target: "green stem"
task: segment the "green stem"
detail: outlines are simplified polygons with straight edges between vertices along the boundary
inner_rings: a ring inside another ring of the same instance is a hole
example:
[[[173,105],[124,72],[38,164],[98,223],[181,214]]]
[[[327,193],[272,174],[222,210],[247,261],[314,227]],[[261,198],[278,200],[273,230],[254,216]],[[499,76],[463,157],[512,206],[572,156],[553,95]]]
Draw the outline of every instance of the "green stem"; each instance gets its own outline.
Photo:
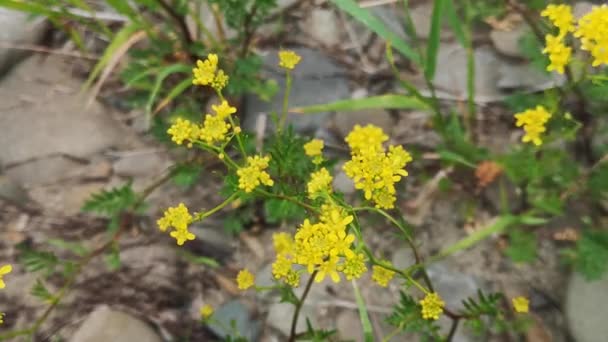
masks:
[[[235,192],[223,202],[217,206],[210,210],[203,213],[199,213],[194,217],[193,221],[201,221],[205,218],[215,213],[223,208],[229,204],[237,198],[238,194],[238,193]]]
[[[282,114],[279,123],[278,128],[278,132],[281,132],[286,122],[287,118],[288,105],[290,92],[291,91],[292,79],[291,72],[287,69],[286,76],[286,84],[283,101],[283,105]]]
[[[294,314],[292,318],[290,334],[288,341],[290,342],[294,342],[296,337],[296,329],[297,323],[301,309],[312,286],[315,277],[318,271],[315,271],[311,274],[304,291],[296,306]]]
[[[317,209],[310,205],[300,201],[292,197],[287,196],[280,194],[274,194],[260,188],[257,188],[254,190],[266,196],[289,201],[302,207],[307,209],[312,212],[317,213],[319,213]]]

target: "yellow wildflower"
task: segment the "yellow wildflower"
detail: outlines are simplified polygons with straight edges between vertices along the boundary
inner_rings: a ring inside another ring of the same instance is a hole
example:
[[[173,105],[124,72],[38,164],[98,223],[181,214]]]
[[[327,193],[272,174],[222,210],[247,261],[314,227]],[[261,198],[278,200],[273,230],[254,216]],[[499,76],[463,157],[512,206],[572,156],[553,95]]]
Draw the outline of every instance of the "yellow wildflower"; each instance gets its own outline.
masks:
[[[186,229],[176,229],[170,233],[170,236],[176,239],[177,245],[182,246],[186,241],[190,241],[195,239],[195,235],[190,232]]]
[[[556,71],[561,74],[563,74],[566,66],[569,62],[571,57],[572,49],[565,45],[562,38],[551,35],[546,35],[546,46],[542,53],[550,55],[549,56],[550,63],[547,67],[547,71]]]
[[[299,55],[292,51],[288,50],[282,50],[278,52],[279,58],[280,61],[278,65],[286,69],[291,70],[300,62],[301,58]]]
[[[290,234],[283,232],[279,233],[274,233],[272,237],[273,237],[273,242],[276,253],[278,255],[292,252],[294,246],[294,242],[292,237]]]
[[[5,313],[0,312],[0,324],[3,324],[4,323],[4,319]]]
[[[195,239],[195,235],[188,231],[188,226],[192,221],[192,217],[189,212],[187,207],[182,202],[176,207],[171,207],[166,210],[163,217],[156,221],[160,230],[164,232],[170,227],[174,227],[176,229],[170,233],[170,236],[176,239],[178,245],[183,245],[187,241]]]
[[[211,87],[215,89],[216,91],[220,92],[228,83],[229,77],[225,74],[223,70],[219,69],[215,77],[211,83]]]
[[[168,134],[171,135],[171,140],[178,145],[182,145],[185,141],[189,141],[188,147],[192,147],[192,141],[196,140],[198,136],[199,132],[199,127],[195,124],[186,119],[178,118],[167,131]]]
[[[226,123],[224,119],[216,115],[206,114],[202,129],[200,131],[200,139],[205,141],[209,145],[226,140],[226,135],[230,127],[230,124]]]
[[[275,278],[279,279],[287,277],[292,270],[292,260],[286,255],[282,254],[278,254],[276,259],[272,266],[272,273]]]
[[[218,56],[215,54],[209,54],[206,60],[201,62],[199,59],[196,63],[196,66],[193,70],[194,77],[193,82],[194,85],[209,85],[214,81],[218,63]]]
[[[305,154],[308,156],[312,157],[321,155],[324,147],[324,143],[323,140],[319,139],[313,139],[304,145]]]
[[[574,27],[573,23],[574,19],[571,6],[562,4],[558,5],[550,4],[541,12],[541,16],[549,18],[553,25],[559,29],[559,36],[564,37],[568,32],[573,31]]]
[[[340,282],[340,276],[338,272],[338,264],[339,258],[335,257],[331,257],[323,262],[319,265],[318,271],[315,277],[314,282],[322,282],[327,275],[329,275],[333,282],[337,283]]]
[[[242,269],[238,274],[236,279],[237,281],[238,288],[241,290],[245,290],[253,286],[254,284],[254,275],[246,269]]]
[[[6,285],[3,279],[3,276],[11,272],[12,272],[12,265],[8,264],[1,266],[0,269],[0,289],[2,289],[6,287]]]
[[[290,272],[286,275],[284,279],[286,284],[290,285],[290,286],[295,288],[299,286],[300,282],[300,273],[296,271],[292,270],[290,270]]]
[[[515,114],[516,122],[516,126],[519,127],[523,126],[525,133],[522,139],[523,142],[531,142],[537,146],[543,144],[540,135],[546,131],[545,125],[551,117],[551,114],[542,106],[538,106],[534,109],[529,109],[523,112]]]
[[[379,150],[382,149],[382,143],[388,140],[388,136],[384,133],[382,129],[373,125],[369,124],[363,128],[359,125],[355,125],[353,129],[347,136],[345,139],[351,149],[356,153],[360,152],[362,150],[375,149]]]
[[[205,320],[206,320],[213,315],[214,311],[214,310],[212,306],[208,304],[204,304],[200,309],[200,314],[202,319]]]
[[[236,108],[229,105],[229,103],[225,100],[223,100],[220,105],[212,105],[213,112],[214,111],[215,111],[216,115],[222,119],[224,119],[230,116],[232,114],[237,112]]]
[[[261,184],[272,186],[274,183],[267,172],[264,171],[268,166],[271,157],[266,156],[266,157],[255,156],[247,158],[247,166],[238,169],[237,174],[239,177],[239,188],[244,189],[246,193],[252,192],[255,188]]]
[[[419,302],[422,307],[421,313],[423,318],[429,320],[437,320],[442,313],[443,313],[443,309],[445,305],[444,301],[441,298],[437,293],[433,292],[431,293],[427,293],[424,298]]]
[[[365,257],[363,253],[353,254],[352,258],[347,257],[344,263],[342,272],[343,272],[348,280],[357,279],[361,277],[361,275],[367,271],[367,268],[365,264]]]
[[[326,168],[321,168],[321,169],[311,174],[311,178],[307,185],[307,190],[310,198],[314,199],[323,193],[331,193],[331,186],[333,179],[332,177]]]
[[[512,299],[512,304],[514,308],[515,311],[519,313],[528,313],[529,311],[529,300],[523,296],[519,296]]]
[[[580,38],[583,50],[589,51],[594,59],[591,66],[597,67],[603,64],[608,66],[608,5],[605,4],[601,6],[593,6],[591,11],[579,19],[574,35],[576,37]]]
[[[395,272],[391,270],[378,265],[374,265],[372,268],[372,280],[373,280],[381,286],[383,287],[387,287],[389,282],[394,277],[395,273]],[[387,263],[386,260],[385,263]]]

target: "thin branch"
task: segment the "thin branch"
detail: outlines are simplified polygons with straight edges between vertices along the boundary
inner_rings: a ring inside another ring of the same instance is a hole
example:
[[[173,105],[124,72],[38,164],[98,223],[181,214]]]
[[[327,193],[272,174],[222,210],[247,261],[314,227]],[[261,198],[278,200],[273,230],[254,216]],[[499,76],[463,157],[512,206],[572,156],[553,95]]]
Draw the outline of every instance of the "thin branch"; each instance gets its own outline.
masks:
[[[301,309],[310,290],[315,277],[318,271],[314,271],[310,276],[305,289],[300,299],[299,300],[294,313],[291,324],[290,335],[288,341],[290,342],[294,342],[296,337],[296,329],[297,323]]]

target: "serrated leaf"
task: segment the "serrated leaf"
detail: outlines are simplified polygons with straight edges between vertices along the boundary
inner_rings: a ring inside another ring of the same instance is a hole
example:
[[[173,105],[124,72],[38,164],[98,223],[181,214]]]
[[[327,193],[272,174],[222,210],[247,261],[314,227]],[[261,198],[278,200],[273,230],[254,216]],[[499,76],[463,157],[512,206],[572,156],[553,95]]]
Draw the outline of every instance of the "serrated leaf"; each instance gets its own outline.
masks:
[[[187,187],[191,187],[199,180],[201,172],[203,169],[201,165],[191,163],[179,165],[174,169],[172,179],[175,184],[180,186]]]
[[[55,298],[53,294],[46,288],[40,279],[37,279],[36,283],[35,283],[30,292],[32,295],[36,297],[42,301],[46,303],[49,303],[55,300]]]
[[[297,219],[301,217],[305,214],[304,210],[298,205],[292,202],[285,200],[272,198],[264,201],[265,219],[270,223],[278,223],[283,220],[293,219],[291,220]]]
[[[109,253],[104,257],[105,262],[109,269],[109,270],[114,271],[118,270],[121,266],[120,251],[117,245],[115,244],[114,244],[111,249]]]
[[[299,301],[298,297],[297,297],[293,291],[292,287],[291,287],[287,285],[284,285],[279,287],[280,295],[280,302],[283,303],[289,303],[295,305],[297,305]]]
[[[509,256],[514,262],[518,263],[522,263],[534,261],[536,259],[537,251],[537,240],[536,235],[531,233],[520,230],[514,229],[510,234],[510,238],[509,247],[505,250],[505,254]]]
[[[89,212],[93,212],[104,215],[115,216],[122,211],[126,210],[131,206],[136,203],[137,197],[132,188],[131,183],[129,183],[121,187],[114,188],[110,190],[102,190],[99,192],[93,194],[85,203],[82,208],[82,211]]]
[[[607,270],[608,268],[608,232],[604,231],[585,231],[577,243],[576,250],[575,268],[579,272],[589,281],[600,279]]]
[[[45,271],[47,275],[52,274],[59,262],[59,260],[53,253],[49,252],[41,251],[37,251],[26,247],[22,247],[21,250],[20,261],[24,266],[28,272]]]
[[[79,256],[84,256],[89,253],[88,249],[81,244],[76,242],[71,242],[60,239],[51,239],[47,241],[51,245],[61,249],[67,250]]]

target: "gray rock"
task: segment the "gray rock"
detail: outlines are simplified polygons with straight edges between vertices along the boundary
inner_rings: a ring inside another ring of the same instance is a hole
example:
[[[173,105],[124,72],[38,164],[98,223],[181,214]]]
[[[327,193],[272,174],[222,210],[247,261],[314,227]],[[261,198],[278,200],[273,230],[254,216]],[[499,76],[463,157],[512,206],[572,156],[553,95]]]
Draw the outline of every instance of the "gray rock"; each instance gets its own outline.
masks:
[[[31,203],[31,199],[26,191],[21,184],[13,179],[3,175],[0,175],[0,200],[8,201],[10,203],[17,206],[22,207],[26,206]]]
[[[502,63],[498,70],[499,78],[496,85],[502,90],[506,90],[523,89],[531,91],[538,91],[559,86],[565,83],[565,77],[556,73],[548,74],[541,71],[528,64],[520,64]]]
[[[7,164],[15,163],[50,155],[63,154],[78,157],[86,157],[99,151],[112,147],[129,144],[134,135],[126,130],[119,122],[113,120],[107,109],[95,101],[88,107],[80,93],[81,81],[71,77],[64,60],[57,57],[50,57],[43,60],[34,56],[23,63],[3,80],[0,96],[0,125],[3,129],[0,139],[0,160]]]
[[[70,342],[105,342],[109,341],[120,342],[130,342],[134,341],[149,342],[161,342],[162,340],[149,325],[134,317],[123,312],[110,309],[106,304],[98,307],[90,314],[71,338]]]
[[[113,168],[116,174],[120,176],[130,177],[150,175],[154,175],[159,174],[165,170],[170,164],[169,160],[167,158],[156,152],[137,152],[133,154],[123,156],[114,163]]]
[[[267,324],[282,333],[283,335],[288,336],[290,332],[292,319],[294,313],[295,305],[288,303],[275,303],[270,306],[267,318]],[[315,319],[314,310],[308,305],[304,305],[301,309],[296,326],[296,332],[302,332],[306,330],[306,318],[308,318],[313,326],[315,326]]]
[[[582,16],[590,12],[591,11],[594,4],[590,2],[584,1],[579,1],[581,2],[576,2],[573,6],[572,12],[576,20],[580,19]]]
[[[252,319],[246,306],[237,300],[233,300],[220,306],[214,313],[213,318],[215,318],[208,323],[208,327],[217,335],[222,338],[226,338],[231,334],[234,338],[234,334],[229,330],[232,325],[231,322],[234,321],[236,329],[242,337],[244,337],[249,341],[256,341],[260,333],[260,323]]]
[[[356,311],[348,310],[349,311],[344,311],[338,314],[335,326],[337,330],[341,340],[352,341],[358,342],[363,340],[364,335],[359,316]]]
[[[393,32],[403,39],[407,39],[406,31],[404,29],[404,21],[403,12],[402,8],[394,4],[387,4],[389,5],[378,6],[374,6],[370,9],[371,13],[377,17]],[[417,29],[419,26],[416,26]]]
[[[466,50],[457,44],[446,44],[441,46],[438,55],[436,75],[433,82],[436,86],[438,95],[444,98],[465,100],[467,97],[467,63]],[[497,82],[499,78],[498,70],[500,65],[506,62],[498,56],[494,50],[488,47],[481,47],[474,50],[475,66],[475,102],[480,103],[484,103],[496,101],[503,99],[506,95],[500,91],[497,86]]]
[[[401,247],[394,252],[392,256],[392,264],[398,269],[404,269],[409,267],[415,264],[416,262],[414,254],[411,248],[407,247]]]
[[[348,112],[340,112],[335,114],[334,120],[334,124],[337,130],[340,134],[342,138],[345,138],[356,124],[363,126],[370,124],[380,127],[388,135],[390,135],[395,124],[395,122],[391,116],[387,111],[380,109],[374,110],[364,110]]]
[[[333,46],[340,43],[340,35],[341,31],[338,22],[337,17],[333,10],[330,9],[314,8],[302,23],[302,30],[311,36],[314,40],[319,42],[326,46]]]
[[[348,84],[344,70],[331,61],[328,57],[317,51],[304,48],[293,49],[303,58],[293,71],[293,81],[289,101],[290,107],[294,107],[328,103],[347,98],[349,93]],[[255,132],[257,118],[261,113],[282,112],[283,93],[279,91],[270,102],[264,102],[254,95],[247,95],[244,109],[245,115],[242,125],[244,129]],[[326,121],[329,114],[328,112],[312,114],[289,114],[288,120],[298,132],[312,133]],[[270,50],[264,55],[265,77],[276,79],[280,89],[285,89],[284,73],[278,66],[277,50]]]
[[[586,280],[579,273],[573,273],[570,279],[567,291],[565,307],[565,311],[566,317],[570,331],[576,341],[581,342],[601,342],[605,341],[608,334],[608,324],[606,324],[606,315],[608,304],[608,273],[604,274],[603,278],[599,280],[590,282]]]
[[[335,190],[341,192],[346,195],[352,195],[356,190],[353,182],[340,167],[340,168],[335,171],[332,185]]]
[[[45,158],[42,158],[19,164],[6,170],[7,175],[21,183],[29,185],[47,184],[56,182],[66,178],[77,169],[83,167],[83,164],[60,155],[58,155]],[[44,172],[39,171],[44,170]]]
[[[475,277],[471,276],[459,271],[452,270],[442,262],[438,262],[430,265],[427,269],[428,274],[435,288],[435,291],[440,294],[440,295],[445,302],[446,306],[454,310],[464,309],[462,301],[470,297],[476,297],[480,285]]]
[[[529,27],[525,24],[522,24],[511,30],[507,31],[499,30],[495,29],[490,32],[490,38],[493,44],[497,51],[507,56],[521,58],[526,58],[521,52],[520,45],[520,40],[526,33],[530,31]]]
[[[36,44],[42,37],[47,27],[46,19],[41,17],[32,18],[27,13],[4,8],[0,8],[0,41],[4,44],[11,46],[18,47],[25,44]],[[0,47],[0,77],[15,63],[19,61],[26,55],[26,51],[12,48]]]

